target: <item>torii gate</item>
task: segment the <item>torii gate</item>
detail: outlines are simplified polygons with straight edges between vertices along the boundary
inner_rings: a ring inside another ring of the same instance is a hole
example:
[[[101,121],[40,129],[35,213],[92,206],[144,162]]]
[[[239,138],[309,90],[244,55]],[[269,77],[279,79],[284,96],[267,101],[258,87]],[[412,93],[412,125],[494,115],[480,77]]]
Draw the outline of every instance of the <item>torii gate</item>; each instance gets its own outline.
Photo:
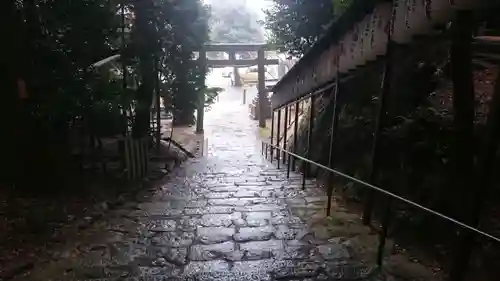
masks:
[[[208,44],[204,46],[204,49],[199,52],[199,62],[203,69],[207,67],[216,67],[231,66],[240,67],[256,65],[258,66],[258,96],[260,112],[264,112],[266,109],[267,97],[267,91],[265,85],[265,65],[279,64],[279,59],[265,59],[265,51],[271,49],[271,46],[264,44]],[[197,110],[197,114],[196,133],[203,133],[205,95],[202,93],[199,98]],[[257,52],[258,54],[257,59],[243,60],[236,60],[236,52]],[[207,52],[227,52],[229,55],[229,59],[209,60],[206,56]],[[260,114],[259,119],[259,127],[265,127],[265,119],[264,114]],[[203,80],[203,86],[205,86],[205,80]]]

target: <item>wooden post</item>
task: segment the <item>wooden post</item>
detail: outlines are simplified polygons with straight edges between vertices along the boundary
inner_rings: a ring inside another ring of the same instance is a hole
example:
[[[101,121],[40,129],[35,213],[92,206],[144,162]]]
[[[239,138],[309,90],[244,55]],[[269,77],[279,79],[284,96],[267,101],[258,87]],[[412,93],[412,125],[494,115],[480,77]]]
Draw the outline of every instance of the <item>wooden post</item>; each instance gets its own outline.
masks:
[[[282,108],[278,109],[277,120],[277,133],[276,140],[277,138],[276,145],[279,149],[280,145],[280,136],[281,118],[281,109]],[[276,155],[277,159],[278,169],[280,168],[280,158],[281,152],[278,148],[276,151]]]
[[[266,122],[266,114],[265,114],[268,109],[268,100],[267,93],[265,85],[265,54],[264,49],[259,49],[258,54],[258,95],[259,117],[259,127],[265,128]]]
[[[297,147],[298,135],[298,129],[299,117],[299,113],[300,101],[297,101],[295,102],[294,123],[295,121],[294,126],[293,145],[293,153],[296,154],[297,154],[298,146]],[[295,171],[296,165],[296,159],[294,156],[292,159],[292,166]]]
[[[333,103],[334,108],[333,109],[331,129],[330,143],[329,152],[328,167],[333,168],[333,158],[334,144],[336,136],[338,125],[338,119],[339,111],[337,107],[338,105],[339,79],[339,75],[337,72],[337,79],[333,95]],[[332,198],[333,194],[333,186],[332,186],[334,174],[330,172],[329,179],[327,189],[327,194],[328,198],[326,215],[329,216],[331,211]]]
[[[204,50],[200,50],[199,55],[199,63],[201,68],[203,72],[203,76],[202,78],[203,80],[201,85],[202,85],[199,93],[197,111],[196,133],[201,135],[204,131],[204,115],[205,93],[205,88],[206,90],[205,81],[206,59],[206,51]]]
[[[477,178],[478,182],[474,191],[474,196],[472,196],[472,207],[470,213],[471,226],[477,228],[479,224],[484,199],[490,195],[490,191],[493,184],[492,180],[494,175],[495,159],[497,154],[500,138],[500,71],[496,79],[495,90],[494,95],[490,103],[489,111],[486,126],[486,130],[483,139],[478,160],[478,174]],[[475,241],[476,234],[471,231],[464,229],[460,234],[461,239],[459,241],[460,252],[455,261],[450,276],[450,280],[461,280],[462,276],[465,276],[465,271],[467,268],[467,262],[472,252]]]
[[[380,149],[381,141],[381,133],[387,122],[388,117],[387,106],[387,101],[391,91],[392,77],[392,70],[393,42],[389,39],[385,60],[384,72],[382,77],[381,90],[379,97],[379,105],[378,114],[374,136],[374,140],[372,148],[371,169],[369,177],[369,183],[376,185],[378,184],[379,164],[382,157]],[[369,225],[371,221],[372,212],[374,201],[375,191],[372,189],[368,189],[364,199],[363,214],[363,224]]]
[[[455,137],[456,141],[454,162],[455,172],[453,176],[454,191],[458,194],[459,201],[454,206],[454,211],[460,210],[458,218],[468,224],[472,223],[476,218],[471,218],[471,211],[473,203],[471,199],[471,186],[475,186],[474,152],[474,89],[472,65],[472,46],[473,24],[473,15],[472,11],[458,11],[456,19],[452,24],[451,32],[452,36],[451,53],[451,67],[453,86],[453,108]],[[456,248],[458,253],[454,255],[453,263],[449,277],[451,281],[457,281],[464,280],[472,249],[473,236],[468,235],[469,230],[461,229],[459,235],[458,244]]]
[[[125,5],[123,2],[121,5],[121,28],[122,26],[121,35],[121,47],[123,51],[125,48],[125,11],[124,9]],[[123,74],[122,79],[122,89],[123,91],[122,96],[124,96],[124,94],[127,88],[127,71],[125,59],[121,56],[121,65]],[[125,121],[125,125],[123,133],[124,136],[127,136],[129,131],[127,118],[128,119],[127,113],[127,109],[124,104],[122,104],[123,106],[122,110],[123,110],[122,114]]]
[[[160,81],[159,74],[160,74],[158,65],[159,61],[157,56],[155,56],[155,69],[156,79],[155,83],[156,95],[156,125],[156,147],[159,151],[160,147],[161,135],[161,110],[160,103],[161,105],[160,96]]]
[[[329,150],[328,167],[333,168],[333,158],[334,144],[337,130],[338,126],[338,119],[339,115],[338,104],[338,98],[339,86],[338,73],[337,76],[337,81],[334,90],[332,100],[333,98],[333,106],[334,106],[332,115],[331,128],[330,145]]]
[[[285,105],[285,110],[284,123],[283,142],[283,149],[286,150],[287,150],[287,134],[288,124],[289,106],[287,105]],[[287,163],[286,162],[286,155],[288,155],[284,152],[283,151],[282,158],[283,164]]]
[[[246,89],[243,89],[243,105],[247,104],[246,103]]]
[[[315,95],[311,95],[310,100],[309,124],[308,129],[308,135],[306,153],[305,158],[310,159],[311,155],[310,150],[310,148],[312,144],[314,125],[314,121],[315,101]],[[309,176],[310,170],[310,166],[306,161],[304,168],[304,176]]]
[[[273,158],[273,154],[274,148],[272,146],[273,145],[274,133],[275,116],[275,112],[273,109],[271,116],[271,134],[270,145],[271,143],[270,158],[272,163]]]

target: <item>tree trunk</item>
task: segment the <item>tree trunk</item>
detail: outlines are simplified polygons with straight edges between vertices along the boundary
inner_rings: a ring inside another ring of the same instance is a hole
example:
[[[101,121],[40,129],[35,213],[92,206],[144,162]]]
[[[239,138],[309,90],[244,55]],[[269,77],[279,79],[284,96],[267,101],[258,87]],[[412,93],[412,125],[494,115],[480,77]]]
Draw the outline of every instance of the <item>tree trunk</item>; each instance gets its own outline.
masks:
[[[155,74],[154,70],[155,32],[153,22],[150,18],[153,14],[153,8],[150,1],[145,0],[143,1],[137,1],[135,5],[135,10],[137,31],[139,52],[139,65],[141,76],[141,84],[137,93],[137,97],[136,116],[132,134],[134,138],[139,138],[147,136],[150,123],[150,108],[152,103],[154,90],[154,81]]]
[[[182,109],[184,110],[180,110],[176,111],[173,117],[173,126],[188,126],[193,125],[195,120],[194,117],[194,109]]]
[[[234,85],[235,87],[239,87],[243,86],[239,72],[239,71],[238,67],[234,67],[233,71],[234,73],[234,80],[235,78]]]

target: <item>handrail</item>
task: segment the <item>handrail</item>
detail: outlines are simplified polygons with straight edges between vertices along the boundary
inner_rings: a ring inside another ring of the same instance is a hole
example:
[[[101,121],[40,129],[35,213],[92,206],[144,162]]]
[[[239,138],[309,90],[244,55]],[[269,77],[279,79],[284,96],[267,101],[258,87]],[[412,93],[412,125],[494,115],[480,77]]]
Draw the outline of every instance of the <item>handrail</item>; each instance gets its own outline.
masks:
[[[405,198],[385,190],[381,188],[346,174],[323,165],[284,149],[273,144],[271,144],[265,141],[261,141],[264,147],[264,144],[287,154],[307,163],[311,164],[335,174],[352,181],[375,190],[384,194],[388,196],[399,200],[419,209],[420,209],[444,219],[460,226],[476,233],[489,238],[497,242],[500,242],[500,238],[494,236],[466,224],[443,214]]]

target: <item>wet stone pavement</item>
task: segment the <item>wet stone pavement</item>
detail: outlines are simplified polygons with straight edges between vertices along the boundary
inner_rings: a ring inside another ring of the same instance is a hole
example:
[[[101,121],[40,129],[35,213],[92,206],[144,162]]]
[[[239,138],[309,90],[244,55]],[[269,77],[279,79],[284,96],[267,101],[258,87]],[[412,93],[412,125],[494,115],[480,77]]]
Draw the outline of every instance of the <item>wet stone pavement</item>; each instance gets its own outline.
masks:
[[[316,186],[315,181],[307,181],[306,189],[302,191],[300,174],[292,173],[290,179],[286,179],[286,171],[279,170],[261,156],[257,124],[249,119],[247,106],[240,105],[239,92],[224,92],[219,102],[206,115],[205,136],[208,140],[209,156],[188,161],[154,187],[139,193],[135,202],[128,202],[111,212],[99,223],[82,235],[82,240],[51,263],[38,266],[31,273],[15,280],[102,280],[225,280],[380,280],[374,276],[375,250],[365,245],[376,245],[376,235],[359,223],[359,216],[350,214],[334,203],[334,215],[330,218],[324,218],[326,199],[325,192]]]

